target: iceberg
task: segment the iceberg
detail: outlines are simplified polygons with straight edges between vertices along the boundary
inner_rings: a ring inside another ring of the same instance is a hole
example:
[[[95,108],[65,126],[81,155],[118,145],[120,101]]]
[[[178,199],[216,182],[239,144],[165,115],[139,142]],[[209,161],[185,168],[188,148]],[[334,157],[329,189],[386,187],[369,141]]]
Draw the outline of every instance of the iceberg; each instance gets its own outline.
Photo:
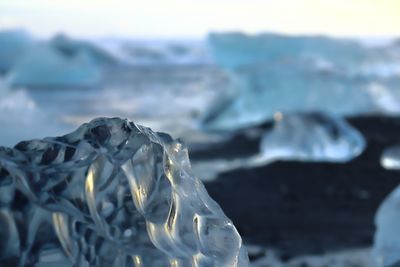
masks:
[[[235,97],[231,97],[231,102],[213,108],[211,113],[206,116],[203,122],[203,128],[210,130],[232,130],[256,125],[272,118],[276,112],[310,112],[318,110],[340,115],[353,115],[362,112],[382,111],[388,109],[381,104],[388,102],[387,95],[385,99],[374,97],[377,90],[368,90],[373,83],[377,89],[387,88],[365,80],[348,76],[341,73],[320,71],[314,66],[297,62],[271,64],[265,63],[255,64],[238,69],[231,76],[231,85],[236,92]],[[395,112],[397,107],[391,107]]]
[[[400,236],[397,234],[400,230],[400,185],[394,191],[387,196],[380,206],[375,216],[375,220],[376,230],[374,238],[374,244],[372,253],[375,264],[378,267],[396,266],[400,260]]]
[[[29,48],[33,45],[33,41],[29,35],[25,31],[19,30],[10,30],[8,31],[0,31],[0,74],[8,72],[16,63],[23,54],[26,53]]]
[[[366,144],[364,139],[360,132],[354,128],[341,118],[325,113],[315,112],[313,113],[287,114],[277,113],[272,129],[264,134],[261,141],[261,157],[262,161],[283,160],[320,161],[333,162],[346,162],[351,160],[359,155],[364,151]]]
[[[230,85],[237,93],[230,103],[213,108],[211,113],[206,116],[203,125],[205,129],[214,130],[233,130],[259,124],[266,120],[271,119],[276,112],[307,112],[319,110],[342,116],[349,116],[368,113],[400,114],[400,95],[396,89],[400,84],[400,77],[399,73],[400,59],[392,47],[368,48],[356,40],[344,39],[335,39],[318,36],[287,36],[272,34],[262,34],[254,36],[239,34],[210,34],[209,39],[210,49],[216,63],[223,68],[230,76]]]
[[[89,55],[82,53],[69,57],[61,53],[52,47],[44,44],[41,44],[31,48],[28,53],[22,57],[7,77],[8,83],[14,87],[20,86],[39,87],[88,87],[93,86],[99,83],[101,78],[101,69],[94,63]]]
[[[70,57],[74,57],[81,54],[86,54],[98,65],[112,65],[117,63],[116,57],[114,57],[105,50],[89,42],[85,41],[72,39],[65,35],[59,34],[54,37],[54,38],[50,40],[50,45],[54,48],[60,52],[65,56]]]
[[[41,109],[28,93],[26,90],[20,89],[12,89],[12,90],[5,85],[4,81],[0,80],[0,123],[1,127],[0,136],[0,146],[12,146],[21,140],[29,138],[42,138],[48,135],[56,135],[62,133],[67,127],[61,124],[48,114]]]
[[[400,168],[400,145],[395,145],[393,146],[388,148],[383,151],[381,158],[381,164],[385,169],[394,170],[399,170]]]
[[[312,59],[316,61],[329,63],[325,66],[333,65],[339,67],[347,67],[349,62],[358,62],[365,57],[366,50],[359,42],[349,39],[337,39],[321,36],[288,36],[277,34],[268,33],[256,35],[248,35],[241,33],[212,33],[208,36],[208,40],[212,55],[217,64],[225,68],[234,69],[242,66],[265,61],[272,62],[294,61]]]
[[[1,231],[0,248],[0,265],[6,264],[14,266],[91,266],[95,267],[108,266],[156,266],[243,267],[248,266],[247,252],[234,225],[225,215],[219,205],[210,198],[202,184],[192,173],[187,150],[184,144],[164,133],[158,133],[127,120],[116,118],[99,118],[83,125],[73,132],[64,136],[20,142],[13,148],[0,147],[0,226],[8,231]]]

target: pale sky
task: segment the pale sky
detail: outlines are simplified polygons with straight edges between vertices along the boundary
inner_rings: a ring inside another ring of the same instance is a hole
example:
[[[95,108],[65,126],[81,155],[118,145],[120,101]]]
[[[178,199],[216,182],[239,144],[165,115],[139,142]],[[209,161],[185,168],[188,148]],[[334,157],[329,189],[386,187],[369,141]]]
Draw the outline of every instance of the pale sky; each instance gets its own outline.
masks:
[[[149,37],[201,37],[212,31],[229,31],[233,30],[254,33],[269,31],[293,34],[324,34],[338,36],[381,36],[400,35],[400,0],[0,0],[0,29],[15,28],[26,28],[34,34],[46,37],[61,31],[75,36],[94,37],[110,36]]]

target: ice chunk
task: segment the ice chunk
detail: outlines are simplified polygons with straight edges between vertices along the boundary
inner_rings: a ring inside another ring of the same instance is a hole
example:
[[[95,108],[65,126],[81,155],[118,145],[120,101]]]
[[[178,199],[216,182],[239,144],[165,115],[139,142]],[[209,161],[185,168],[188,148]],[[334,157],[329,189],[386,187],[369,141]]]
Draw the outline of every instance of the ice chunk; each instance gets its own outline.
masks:
[[[101,75],[101,70],[92,60],[88,54],[84,53],[79,53],[73,56],[68,56],[64,55],[52,47],[42,44],[44,45],[38,45],[31,49],[18,63],[9,74],[8,79],[10,85],[15,86],[49,87],[55,86],[62,87],[74,87],[72,86],[84,87],[96,85],[100,81]]]
[[[302,59],[319,59],[323,58],[325,62],[331,62],[333,65],[346,67],[349,63],[358,61],[365,56],[365,49],[357,42],[353,40],[336,39],[320,36],[287,36],[283,35],[266,33],[252,36],[240,33],[224,33],[218,34],[214,33],[209,35],[208,39],[213,57],[218,64],[223,67],[232,68],[264,61],[272,62],[287,61],[296,61]]]
[[[46,260],[54,264],[58,261],[63,262],[64,258],[53,248],[51,228],[42,228],[40,235],[36,235],[36,230],[51,220],[61,246],[73,266],[209,266],[221,267],[248,266],[247,253],[235,228],[218,205],[210,198],[201,182],[193,175],[185,146],[178,140],[173,140],[169,135],[155,132],[126,120],[101,118],[83,125],[74,132],[65,136],[21,142],[13,148],[0,148],[0,199],[7,215],[6,219],[0,216],[0,224],[9,225],[8,229],[13,229],[13,220],[22,220],[22,227],[33,225],[27,232],[31,235],[28,248],[11,247],[10,238],[0,238],[0,247],[8,249],[0,251],[0,263],[30,265],[39,263],[47,267]],[[36,204],[53,214],[49,217],[39,209],[37,223],[27,217]],[[14,239],[24,241],[23,233],[16,230]],[[48,248],[39,255],[33,251]],[[21,201],[21,193],[30,201]]]
[[[382,99],[370,97],[375,91],[365,89],[370,86],[369,80],[354,78],[342,73],[321,71],[311,64],[304,64],[299,62],[273,64],[263,63],[247,66],[236,70],[231,79],[231,86],[236,88],[236,97],[229,103],[213,109],[213,113],[209,114],[204,121],[204,127],[208,129],[235,129],[255,125],[272,118],[276,112],[306,112],[319,110],[341,115],[351,115],[363,112],[381,111]]]
[[[392,170],[396,170],[400,169],[400,144],[385,149],[381,157],[381,164],[384,168]]]
[[[56,36],[50,41],[50,45],[65,55],[65,56],[72,57],[76,56],[80,54],[86,54],[98,65],[111,65],[117,63],[116,58],[115,58],[105,50],[89,42],[85,41],[72,39],[64,35],[61,34]]]
[[[394,191],[387,196],[380,206],[375,216],[375,220],[376,230],[374,238],[373,257],[377,267],[384,267],[393,265],[396,266],[395,263],[400,261],[400,236],[397,234],[400,230],[400,185]]]
[[[366,145],[363,136],[355,129],[344,120],[330,114],[314,112],[316,113],[284,114],[278,113],[275,118],[274,126],[271,130],[264,134],[261,143],[262,158],[267,161],[278,159],[312,161],[345,162],[350,160],[362,153]]]
[[[24,89],[9,89],[0,79],[0,123],[1,127],[0,136],[0,145],[12,146],[21,140],[29,138],[42,138],[46,136],[59,134],[66,130],[67,126],[59,123],[48,114],[39,108],[36,103]]]
[[[210,47],[216,63],[226,69],[231,76],[231,86],[236,89],[236,96],[229,105],[225,105],[213,109],[213,113],[206,117],[204,125],[206,129],[221,130],[235,129],[257,124],[271,118],[275,112],[306,112],[318,110],[329,112],[342,116],[357,115],[363,113],[393,113],[398,114],[400,111],[398,87],[400,83],[399,66],[400,59],[392,46],[376,48],[365,47],[359,42],[355,40],[334,39],[316,36],[302,36],[296,37],[271,34],[262,34],[254,36],[249,36],[241,34],[212,34],[209,38]]]
[[[29,35],[25,32],[21,30],[11,30],[9,31],[1,31],[0,34],[0,73],[4,73],[9,71],[16,63],[21,56],[33,45],[33,41]]]

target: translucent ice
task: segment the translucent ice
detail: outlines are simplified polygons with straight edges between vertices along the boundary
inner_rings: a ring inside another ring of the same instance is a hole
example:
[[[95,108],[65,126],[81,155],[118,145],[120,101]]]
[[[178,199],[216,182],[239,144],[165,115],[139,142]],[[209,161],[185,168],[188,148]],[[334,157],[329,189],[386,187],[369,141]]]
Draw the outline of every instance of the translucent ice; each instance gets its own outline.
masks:
[[[397,89],[400,84],[400,58],[394,48],[390,46],[377,48],[366,47],[356,40],[335,39],[317,36],[300,36],[296,37],[271,34],[250,35],[229,34],[211,34],[209,40],[212,54],[217,64],[227,70],[231,78],[231,85],[236,91],[236,95],[230,103],[214,108],[212,113],[207,116],[204,124],[205,128],[217,130],[235,129],[252,125],[271,119],[275,112],[306,112],[318,110],[340,115],[357,115],[363,113],[400,113],[400,95]]]
[[[101,75],[101,70],[92,60],[88,54],[84,53],[79,53],[73,56],[66,56],[51,46],[45,45],[38,45],[28,51],[29,52],[24,56],[22,58],[9,74],[8,79],[9,83],[13,86],[40,86],[44,87],[57,86],[63,86],[67,87],[72,86],[92,86],[99,82]]]
[[[42,110],[32,98],[26,90],[20,89],[11,89],[0,79],[0,142],[0,146],[12,146],[21,140],[29,138],[38,138],[50,135],[58,135],[66,130],[67,126],[54,119],[49,113]]]
[[[0,252],[0,263],[16,266],[124,266],[147,267],[178,266],[187,267],[203,266],[228,267],[248,265],[247,254],[236,229],[217,204],[208,195],[203,185],[192,173],[186,147],[179,141],[172,139],[169,135],[155,132],[126,120],[101,118],[83,125],[74,132],[65,136],[21,142],[13,148],[0,148],[0,223],[1,227]],[[50,223],[54,226],[55,232],[49,227]]]
[[[13,31],[4,31],[0,32],[0,73],[4,72],[8,72],[16,63],[21,56],[33,45],[33,41],[29,35],[25,32],[21,30],[15,30]]]
[[[389,169],[400,169],[400,145],[395,145],[384,150],[384,151],[381,157],[381,164],[384,168]]]
[[[72,39],[64,35],[56,35],[50,42],[51,46],[59,51],[66,56],[74,57],[80,54],[87,54],[96,64],[101,65],[105,65],[112,64],[116,63],[116,59],[110,54],[104,50],[97,46],[89,42],[85,41],[78,40]]]
[[[332,115],[324,113],[316,113],[311,113],[291,114],[283,115],[279,113],[276,116],[273,128],[264,135],[261,142],[261,148],[262,158],[268,161],[278,159],[283,159],[309,161],[319,161],[346,162],[361,154],[365,147],[365,140],[361,134],[344,120]]]
[[[236,97],[230,102],[213,109],[213,113],[206,118],[204,125],[207,129],[235,129],[257,124],[266,120],[271,119],[276,112],[303,112],[319,110],[341,115],[357,114],[359,112],[381,111],[382,98],[371,97],[375,90],[367,91],[370,84],[367,80],[355,78],[342,73],[321,71],[311,64],[307,64],[300,62],[282,62],[274,64],[264,63],[255,64],[238,69],[231,75],[232,87],[236,89]]]
[[[376,230],[374,238],[374,247],[372,253],[377,267],[384,267],[394,265],[395,263],[400,261],[400,235],[398,235],[400,228],[400,186],[398,186],[383,202],[380,206],[375,216],[375,220]]]
[[[240,33],[222,33],[220,34],[210,34],[208,38],[212,54],[217,63],[224,67],[232,68],[264,61],[274,62],[283,61],[290,61],[302,59],[311,59],[321,63],[321,66],[329,67],[333,64],[345,66],[350,62],[357,62],[365,56],[365,51],[361,45],[356,41],[340,39],[333,39],[321,36],[288,36],[268,33],[256,35],[248,35]]]

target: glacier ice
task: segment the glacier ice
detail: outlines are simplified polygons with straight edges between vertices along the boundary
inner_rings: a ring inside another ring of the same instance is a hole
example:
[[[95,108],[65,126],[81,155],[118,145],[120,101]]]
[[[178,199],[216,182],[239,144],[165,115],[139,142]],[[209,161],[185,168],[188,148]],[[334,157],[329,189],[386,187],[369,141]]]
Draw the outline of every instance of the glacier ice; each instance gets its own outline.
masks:
[[[33,41],[27,33],[22,30],[10,30],[6,31],[0,31],[0,74],[8,72],[16,63],[23,54],[33,45]]]
[[[396,170],[400,169],[400,145],[395,145],[393,146],[388,148],[383,151],[380,161],[381,161],[381,164],[384,168],[392,170],[392,169]]]
[[[361,154],[365,148],[366,144],[364,139],[360,132],[347,123],[345,120],[330,114],[318,112],[311,113],[287,114],[277,113],[273,128],[264,134],[261,141],[261,159],[268,161],[279,159],[310,161],[346,162]]]
[[[100,82],[101,76],[101,69],[96,65],[88,54],[84,53],[79,53],[73,56],[67,56],[50,46],[45,44],[40,44],[31,49],[22,57],[9,74],[7,78],[10,85],[13,86],[30,86],[34,87],[39,86],[45,87],[58,86],[64,87],[77,86],[81,87],[92,86]]]
[[[117,63],[117,60],[111,54],[99,47],[89,42],[85,41],[72,39],[65,35],[59,34],[50,40],[49,44],[67,57],[72,57],[76,56],[80,54],[86,54],[98,65],[111,65]]]
[[[396,266],[395,263],[400,261],[400,237],[398,234],[400,230],[400,186],[398,186],[385,199],[380,206],[375,216],[375,221],[376,229],[374,239],[374,246],[372,252],[373,258],[377,267]]]
[[[339,39],[335,39],[322,36],[288,36],[277,34],[268,33],[255,35],[248,35],[241,33],[236,33],[211,33],[208,38],[212,55],[216,62],[221,66],[228,68],[236,68],[242,66],[264,61],[274,62],[285,61],[290,61],[302,59],[313,59],[322,63],[328,63],[323,65],[329,67],[331,64],[344,67],[348,66],[348,62],[353,62],[360,61],[365,55],[365,49],[357,42],[353,40]]]
[[[392,47],[368,48],[353,40],[334,39],[308,36],[293,37],[270,34],[251,36],[240,34],[211,34],[209,40],[212,54],[216,63],[227,71],[231,78],[231,86],[237,93],[230,103],[215,107],[205,118],[204,128],[214,130],[229,130],[241,128],[257,124],[272,118],[275,112],[305,112],[319,110],[341,115],[357,115],[361,113],[382,113],[399,114],[400,110],[399,100],[400,95],[396,89],[400,83],[400,59]]]
[[[73,132],[64,136],[21,142],[13,148],[0,147],[0,244],[0,263],[15,266],[136,266],[172,266],[212,266],[219,267],[248,266],[247,253],[235,228],[218,205],[210,198],[202,184],[192,173],[187,150],[183,143],[163,133],[157,133],[127,120],[100,118],[83,125]]]
[[[231,102],[214,108],[212,113],[208,115],[204,121],[204,128],[213,130],[242,128],[257,124],[266,120],[271,119],[276,112],[303,112],[319,110],[341,115],[351,115],[361,111],[381,110],[382,98],[376,103],[378,98],[370,97],[375,91],[366,89],[371,84],[363,79],[352,78],[344,74],[333,72],[321,72],[311,65],[299,62],[271,64],[265,63],[255,64],[238,69],[232,74],[231,85],[236,91],[236,96],[231,98]]]
[[[7,86],[4,81],[0,79],[0,123],[1,127],[0,136],[0,146],[12,146],[21,140],[29,138],[40,138],[49,135],[57,135],[65,131],[69,127],[53,119],[55,118],[43,110],[42,110],[32,98],[26,90],[20,89],[12,89]]]
[[[290,160],[328,162],[347,162],[360,155],[366,147],[366,143],[362,134],[343,119],[331,114],[320,112],[310,112],[306,113],[276,113],[272,128],[265,130],[257,129],[252,133],[248,130],[248,134],[254,134],[256,138],[261,135],[259,152],[247,157],[221,158],[210,160],[199,160],[193,163],[193,170],[201,177],[203,181],[207,181],[216,179],[220,173],[226,172],[242,168],[252,168],[266,165],[278,160]]]

